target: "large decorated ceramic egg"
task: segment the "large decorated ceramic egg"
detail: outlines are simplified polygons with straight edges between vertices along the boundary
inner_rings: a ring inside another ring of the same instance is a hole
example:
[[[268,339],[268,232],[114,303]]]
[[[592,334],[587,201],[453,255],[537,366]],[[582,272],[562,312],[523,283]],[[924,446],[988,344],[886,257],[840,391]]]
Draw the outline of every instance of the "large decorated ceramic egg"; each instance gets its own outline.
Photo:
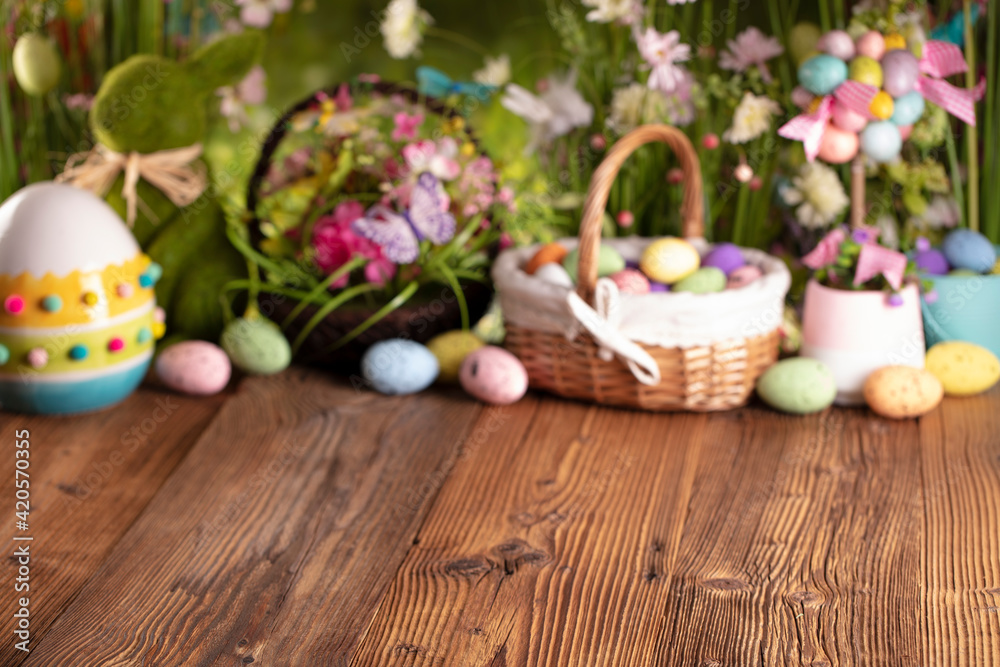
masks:
[[[63,184],[40,183],[21,189],[0,206],[0,409],[45,414],[65,414],[96,410],[121,401],[139,385],[151,361],[155,338],[162,334],[162,319],[157,315],[153,290],[161,269],[143,254],[127,227],[109,205],[92,193]]]

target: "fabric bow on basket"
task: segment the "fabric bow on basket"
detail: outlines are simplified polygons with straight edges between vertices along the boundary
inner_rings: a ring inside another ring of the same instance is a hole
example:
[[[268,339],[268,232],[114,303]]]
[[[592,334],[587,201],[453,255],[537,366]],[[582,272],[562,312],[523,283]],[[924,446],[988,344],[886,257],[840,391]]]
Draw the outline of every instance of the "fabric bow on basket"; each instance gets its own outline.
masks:
[[[600,344],[599,357],[608,362],[616,355],[625,360],[636,379],[643,384],[651,386],[659,384],[661,380],[659,367],[655,360],[640,346],[623,335],[619,330],[621,311],[619,307],[620,293],[614,282],[608,279],[600,279],[596,284],[594,296],[595,308],[591,308],[575,291],[570,291],[566,300],[575,318],[594,338]]]
[[[179,207],[191,205],[208,187],[204,165],[195,162],[202,152],[202,144],[145,154],[135,152],[119,153],[99,144],[90,151],[73,155],[68,159],[63,173],[56,177],[56,182],[64,182],[93,192],[101,197],[105,196],[120,173],[125,172],[122,195],[127,205],[127,224],[132,227],[136,217],[137,207],[140,203],[136,187],[141,177],[159,190],[174,204]],[[154,223],[159,221],[144,204],[144,212]]]

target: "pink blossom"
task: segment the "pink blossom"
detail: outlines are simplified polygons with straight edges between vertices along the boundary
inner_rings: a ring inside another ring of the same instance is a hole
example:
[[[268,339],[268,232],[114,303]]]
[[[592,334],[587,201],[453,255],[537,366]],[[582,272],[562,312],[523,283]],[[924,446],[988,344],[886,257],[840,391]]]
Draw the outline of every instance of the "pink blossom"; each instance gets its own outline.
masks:
[[[236,5],[241,6],[240,19],[246,25],[258,28],[266,28],[271,24],[274,14],[287,12],[292,9],[293,0],[235,0]]]
[[[391,136],[394,141],[399,141],[403,139],[415,139],[417,131],[424,121],[424,114],[419,114],[411,115],[404,112],[399,112],[394,116],[395,127]]]
[[[742,72],[746,71],[750,66],[757,66],[764,81],[770,83],[772,78],[767,66],[767,61],[782,54],[784,50],[778,40],[772,37],[766,37],[757,27],[751,27],[738,35],[735,40],[728,40],[728,49],[720,55],[719,64],[720,68]]]
[[[364,216],[365,210],[362,204],[356,201],[349,201],[338,205],[332,214],[319,219],[314,230],[312,242],[317,266],[326,274],[333,273],[357,256],[371,260],[368,265],[377,264],[376,268],[369,271],[367,267],[365,271],[366,279],[376,284],[382,285],[395,274],[395,267],[382,256],[381,248],[372,242],[354,233],[351,228],[353,222]],[[331,284],[332,288],[342,288],[347,285],[350,276],[346,275]]]
[[[267,94],[265,69],[258,65],[253,67],[242,81],[235,86],[228,86],[217,89],[216,94],[221,97],[220,114],[228,119],[230,130],[236,132],[248,122],[245,106],[250,105],[258,105],[263,103],[266,99]]]
[[[680,43],[680,34],[676,30],[661,34],[651,27],[642,33],[636,32],[634,37],[641,55],[651,70],[648,81],[648,87],[666,93],[672,93],[683,80],[685,71],[675,63],[689,61],[691,54],[691,49],[689,45]]]
[[[358,75],[358,81],[362,83],[375,84],[379,83],[381,81],[381,77],[377,74],[371,73],[363,73]]]
[[[346,84],[341,84],[334,99],[336,105],[336,109],[341,112],[350,111],[353,107],[353,100],[350,93],[350,87]]]
[[[89,111],[93,103],[93,95],[89,95],[85,93],[79,93],[75,94],[67,94],[63,96],[63,102],[67,109],[73,109],[85,111]]]
[[[412,175],[417,176],[421,173],[429,171],[442,181],[452,181],[461,174],[461,168],[456,159],[458,155],[458,146],[454,139],[447,137],[439,143],[430,140],[426,140],[406,146],[402,149],[402,153]]]

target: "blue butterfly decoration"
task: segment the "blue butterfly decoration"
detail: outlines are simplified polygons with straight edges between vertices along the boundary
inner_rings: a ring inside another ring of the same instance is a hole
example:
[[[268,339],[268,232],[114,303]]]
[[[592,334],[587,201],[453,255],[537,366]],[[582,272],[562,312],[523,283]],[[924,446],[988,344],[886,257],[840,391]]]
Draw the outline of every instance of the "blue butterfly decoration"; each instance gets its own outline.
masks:
[[[496,86],[472,82],[455,82],[445,73],[432,67],[420,66],[416,72],[419,92],[424,95],[443,99],[455,94],[474,97],[483,102],[488,101],[497,90]]]
[[[412,263],[419,257],[420,241],[426,239],[437,245],[442,245],[452,239],[456,231],[456,220],[450,212],[443,210],[443,202],[438,189],[439,180],[428,171],[420,175],[412,191],[409,210],[401,215],[383,205],[377,205],[368,210],[364,217],[352,223],[352,231],[382,247],[385,257],[394,263],[402,265]]]
[[[964,12],[958,12],[948,21],[940,24],[931,31],[930,35],[931,39],[940,41],[949,42],[963,48],[965,44],[965,37]],[[972,5],[970,16],[973,28],[978,21],[980,12],[980,7],[978,3]]]

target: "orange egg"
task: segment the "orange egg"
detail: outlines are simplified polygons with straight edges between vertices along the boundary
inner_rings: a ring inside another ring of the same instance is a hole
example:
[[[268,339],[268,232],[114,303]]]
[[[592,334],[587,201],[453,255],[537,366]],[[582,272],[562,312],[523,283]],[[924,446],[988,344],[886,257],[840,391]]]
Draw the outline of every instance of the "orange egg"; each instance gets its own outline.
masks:
[[[894,110],[894,102],[892,97],[884,91],[879,91],[873,99],[870,106],[869,110],[878,120],[886,120],[892,117]]]
[[[818,154],[819,159],[830,164],[843,164],[849,162],[858,154],[860,143],[858,134],[841,129],[833,124],[829,124],[825,131],[820,146]]]
[[[542,265],[552,263],[561,263],[568,253],[568,249],[557,243],[549,243],[540,248],[524,267],[525,272],[532,276]]]

